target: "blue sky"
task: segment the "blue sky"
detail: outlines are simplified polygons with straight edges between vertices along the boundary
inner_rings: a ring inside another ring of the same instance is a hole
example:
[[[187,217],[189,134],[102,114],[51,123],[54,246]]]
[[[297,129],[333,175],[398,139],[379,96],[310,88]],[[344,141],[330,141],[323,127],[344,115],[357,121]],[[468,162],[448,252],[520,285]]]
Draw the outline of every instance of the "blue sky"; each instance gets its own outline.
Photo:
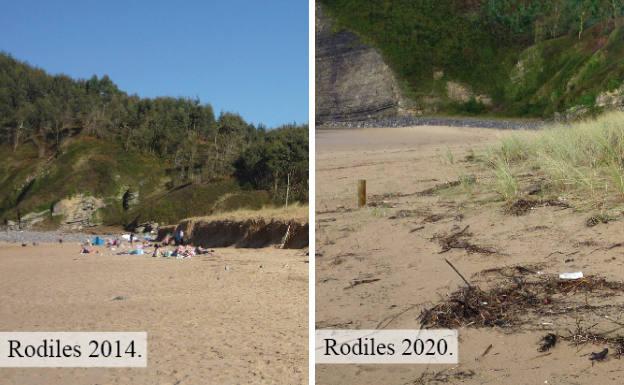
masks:
[[[87,78],[94,74],[101,76],[107,73],[122,90],[145,97],[166,96],[199,97],[202,102],[212,104],[217,114],[222,110],[240,113],[248,121],[273,127],[283,123],[308,123],[308,0],[284,0],[160,1],[82,0],[60,1],[26,0],[14,1],[0,0],[0,50],[54,74],[63,73],[76,78]]]

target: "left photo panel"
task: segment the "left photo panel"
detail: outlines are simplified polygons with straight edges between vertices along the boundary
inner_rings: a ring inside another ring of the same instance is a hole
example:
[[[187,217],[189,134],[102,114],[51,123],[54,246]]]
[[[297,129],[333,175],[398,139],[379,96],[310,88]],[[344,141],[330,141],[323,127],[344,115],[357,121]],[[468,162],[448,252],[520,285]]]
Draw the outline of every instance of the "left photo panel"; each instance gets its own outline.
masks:
[[[5,384],[308,384],[308,196],[308,97],[308,1],[249,2],[245,1],[117,1],[103,2],[27,0],[5,4],[0,15],[0,301],[0,383]]]

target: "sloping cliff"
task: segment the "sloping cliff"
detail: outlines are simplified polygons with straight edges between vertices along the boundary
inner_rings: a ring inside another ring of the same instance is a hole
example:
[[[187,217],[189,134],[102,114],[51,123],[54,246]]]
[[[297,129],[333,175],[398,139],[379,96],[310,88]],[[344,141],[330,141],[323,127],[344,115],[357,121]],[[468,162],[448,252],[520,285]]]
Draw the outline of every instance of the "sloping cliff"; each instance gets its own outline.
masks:
[[[316,8],[316,116],[317,125],[332,121],[345,121],[362,120],[393,116],[397,114],[399,105],[399,91],[395,77],[377,50],[363,43],[357,35],[345,30],[335,30],[333,21],[323,11],[322,7],[317,3]]]

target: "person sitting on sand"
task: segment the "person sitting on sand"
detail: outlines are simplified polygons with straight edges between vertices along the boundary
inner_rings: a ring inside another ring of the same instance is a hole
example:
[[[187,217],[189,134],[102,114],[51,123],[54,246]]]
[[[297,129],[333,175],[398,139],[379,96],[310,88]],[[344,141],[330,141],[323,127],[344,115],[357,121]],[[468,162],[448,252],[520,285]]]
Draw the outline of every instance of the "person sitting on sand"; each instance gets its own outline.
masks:
[[[211,254],[212,252],[213,251],[206,248],[202,248],[201,246],[197,246],[195,249],[195,254],[198,255]]]
[[[174,256],[179,259],[190,258],[195,255],[194,249],[191,247],[187,247],[180,245],[174,250],[172,257],[173,256]]]
[[[92,251],[88,245],[84,245],[81,250],[80,253],[81,254],[88,254],[92,252]]]
[[[184,245],[184,231],[181,229],[179,229],[175,234],[175,244],[178,245]]]

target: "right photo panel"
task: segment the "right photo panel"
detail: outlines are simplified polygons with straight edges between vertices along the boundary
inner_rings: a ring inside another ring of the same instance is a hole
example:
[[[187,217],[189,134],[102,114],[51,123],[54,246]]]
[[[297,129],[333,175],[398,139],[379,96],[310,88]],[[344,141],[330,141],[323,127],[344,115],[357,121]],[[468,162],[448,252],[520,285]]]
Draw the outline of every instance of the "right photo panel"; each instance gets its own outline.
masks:
[[[316,233],[316,384],[619,384],[624,343],[624,111],[624,1],[451,0],[441,1],[317,0],[315,7]]]

